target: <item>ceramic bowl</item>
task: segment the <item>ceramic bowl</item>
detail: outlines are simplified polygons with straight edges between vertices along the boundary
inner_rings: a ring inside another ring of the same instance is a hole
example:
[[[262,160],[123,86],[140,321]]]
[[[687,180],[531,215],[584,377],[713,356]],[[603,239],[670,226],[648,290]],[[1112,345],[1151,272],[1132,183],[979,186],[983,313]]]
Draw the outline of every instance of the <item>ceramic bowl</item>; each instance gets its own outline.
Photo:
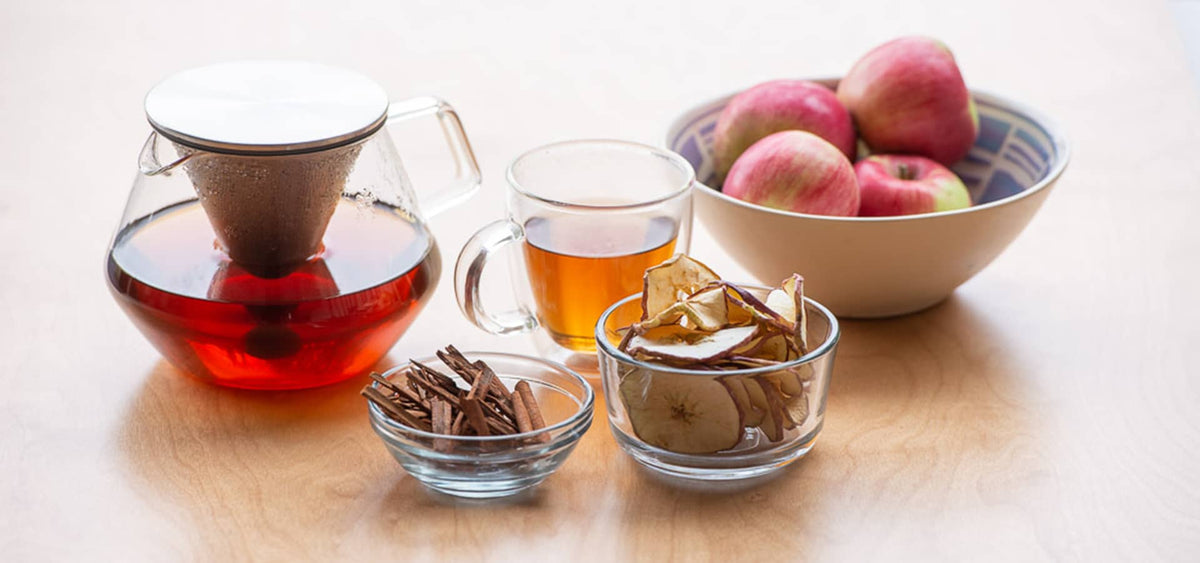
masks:
[[[721,247],[743,267],[766,284],[774,284],[795,272],[804,276],[806,293],[826,305],[838,316],[862,318],[885,317],[914,312],[937,304],[994,260],[1015,239],[1039,209],[1068,162],[1068,144],[1062,132],[1045,116],[1023,105],[988,93],[972,91],[980,116],[980,132],[967,157],[952,167],[969,189],[974,205],[968,209],[898,217],[835,217],[794,213],[755,205],[724,195],[714,185],[713,134],[718,116],[732,94],[692,108],[674,120],[667,133],[667,147],[683,156],[696,170],[698,182],[694,198],[696,214]],[[836,78],[817,81],[836,88]]]

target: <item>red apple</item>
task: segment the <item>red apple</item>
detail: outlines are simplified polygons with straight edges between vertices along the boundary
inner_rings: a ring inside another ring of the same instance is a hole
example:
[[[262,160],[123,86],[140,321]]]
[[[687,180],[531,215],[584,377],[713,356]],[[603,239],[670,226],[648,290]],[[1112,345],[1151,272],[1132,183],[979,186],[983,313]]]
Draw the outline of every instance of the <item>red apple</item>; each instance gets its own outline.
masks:
[[[813,82],[801,80],[776,80],[757,85],[733,97],[720,114],[714,135],[714,154],[715,166],[719,179],[723,179],[739,156],[752,144],[772,133],[789,130],[809,131],[831,143],[852,160],[855,156],[856,138],[851,117],[830,88]]]
[[[863,216],[890,216],[926,213],[964,208],[971,206],[969,194],[965,185],[953,172],[935,161],[923,157],[907,155],[875,155],[858,162],[854,167],[857,176],[861,201],[858,215]]]
[[[816,135],[802,131],[784,131],[769,135],[750,146],[734,163],[724,183],[722,191],[728,195],[752,203],[783,210],[810,214],[852,216],[857,213],[859,206],[859,191],[853,167],[845,156],[838,148]]]
[[[849,111],[860,134],[874,152],[916,154],[930,158],[948,166],[964,157],[972,146],[979,130],[978,114],[951,51],[939,41],[922,37],[904,37],[878,46],[859,60],[839,83],[836,95]]]

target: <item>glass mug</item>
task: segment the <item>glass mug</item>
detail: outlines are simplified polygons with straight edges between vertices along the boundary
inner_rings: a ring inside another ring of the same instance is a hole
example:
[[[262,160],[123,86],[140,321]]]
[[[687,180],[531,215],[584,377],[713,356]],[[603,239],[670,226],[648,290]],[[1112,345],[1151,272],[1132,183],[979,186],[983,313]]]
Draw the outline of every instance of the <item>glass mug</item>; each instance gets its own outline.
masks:
[[[635,143],[611,140],[578,140],[545,145],[522,154],[508,167],[507,218],[485,226],[468,241],[459,256],[455,272],[455,291],[462,312],[473,324],[492,334],[535,332],[540,353],[578,368],[595,368],[594,327],[602,312],[619,299],[641,291],[644,270],[676,254],[689,251],[692,215],[691,189],[696,175],[688,162],[673,152]],[[520,304],[515,310],[490,312],[480,300],[480,284],[483,271],[492,253],[514,242],[523,248],[514,262],[513,280]]]

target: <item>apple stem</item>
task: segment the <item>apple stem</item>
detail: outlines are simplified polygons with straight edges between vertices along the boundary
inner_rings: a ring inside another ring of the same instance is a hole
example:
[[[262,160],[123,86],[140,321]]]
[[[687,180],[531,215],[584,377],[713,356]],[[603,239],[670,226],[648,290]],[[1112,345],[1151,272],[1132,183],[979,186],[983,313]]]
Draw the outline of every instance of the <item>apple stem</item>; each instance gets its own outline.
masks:
[[[916,176],[915,172],[908,164],[904,163],[900,163],[897,167],[897,178],[904,180],[913,180]]]

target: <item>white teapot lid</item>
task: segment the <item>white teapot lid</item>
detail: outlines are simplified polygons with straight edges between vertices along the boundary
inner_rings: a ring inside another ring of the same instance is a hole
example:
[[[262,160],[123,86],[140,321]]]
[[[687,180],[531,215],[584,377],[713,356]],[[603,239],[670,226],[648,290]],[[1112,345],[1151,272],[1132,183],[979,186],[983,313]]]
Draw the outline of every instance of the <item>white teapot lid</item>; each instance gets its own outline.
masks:
[[[349,143],[369,135],[381,127],[386,117],[388,98],[383,88],[366,76],[350,70],[309,62],[261,60],[221,63],[183,71],[168,77],[150,90],[145,99],[145,110],[151,126],[171,140],[203,150],[232,153],[275,154],[319,150]]]

